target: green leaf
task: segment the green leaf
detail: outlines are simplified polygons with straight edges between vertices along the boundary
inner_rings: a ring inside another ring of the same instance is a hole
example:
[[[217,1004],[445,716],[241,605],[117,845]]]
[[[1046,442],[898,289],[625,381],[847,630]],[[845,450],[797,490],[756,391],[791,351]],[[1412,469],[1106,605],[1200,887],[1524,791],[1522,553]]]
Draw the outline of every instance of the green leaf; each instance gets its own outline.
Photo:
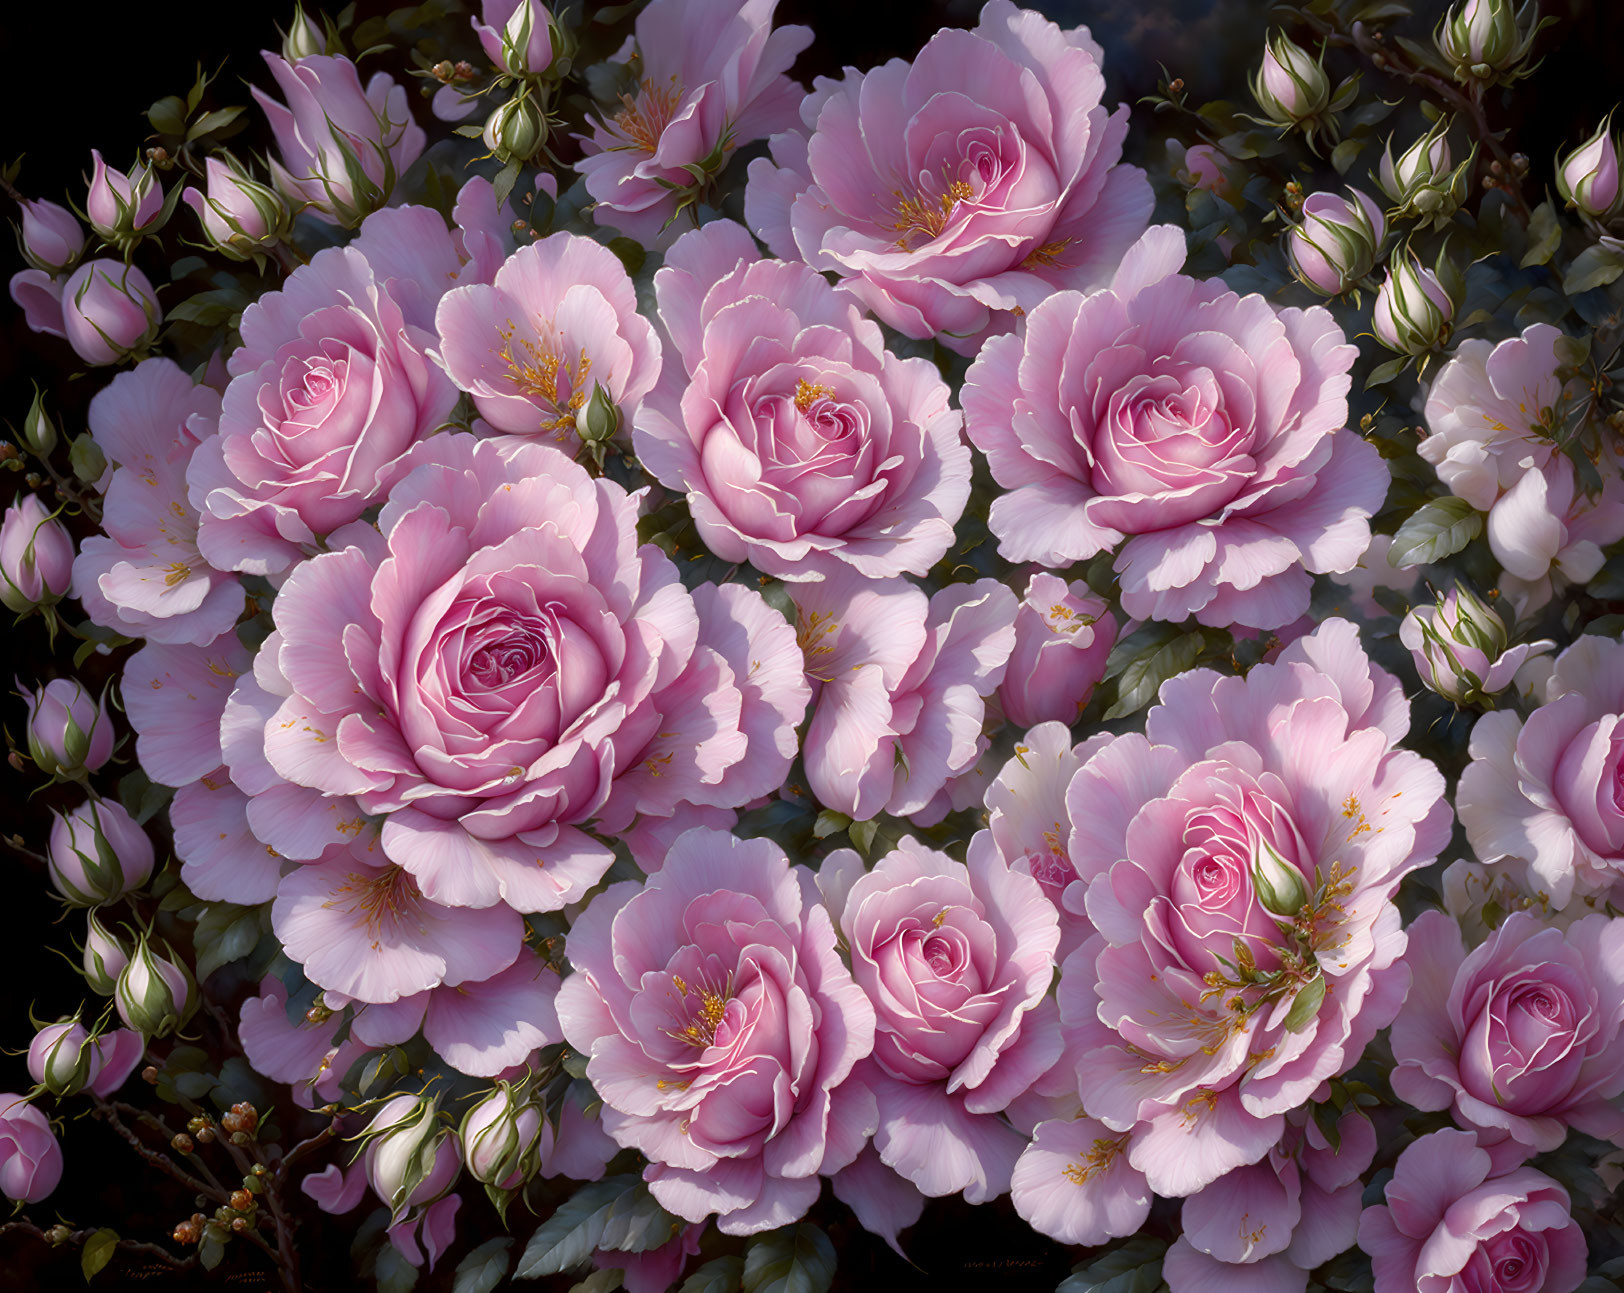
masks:
[[[622,1287],[624,1270],[617,1267],[601,1268],[572,1286],[570,1293],[609,1293]]]
[[[1571,297],[1592,288],[1609,284],[1624,273],[1624,256],[1599,244],[1585,248],[1569,268],[1563,280],[1563,291]]]
[[[83,484],[95,484],[107,467],[106,456],[88,431],[82,433],[73,440],[69,453],[69,463],[75,475]]]
[[[1437,562],[1462,550],[1482,531],[1483,517],[1464,499],[1448,496],[1427,502],[1401,524],[1389,549],[1388,561],[1391,566],[1401,569]]]
[[[879,824],[878,817],[865,821],[853,823],[848,829],[848,836],[859,852],[866,857],[869,855]]]
[[[204,1270],[211,1270],[218,1266],[224,1255],[224,1242],[215,1236],[206,1233],[198,1245],[198,1257],[199,1263]]]
[[[510,1262],[509,1249],[513,1240],[507,1237],[497,1237],[480,1245],[465,1256],[456,1269],[452,1293],[492,1293],[506,1277]]]
[[[1521,268],[1547,264],[1561,243],[1562,229],[1554,204],[1549,199],[1536,207],[1532,213],[1528,229],[1528,248],[1520,263]]]
[[[143,825],[160,812],[169,801],[173,793],[172,789],[152,782],[142,769],[137,768],[120,778],[117,789],[119,801],[137,823]]]
[[[1330,160],[1333,166],[1339,174],[1346,174],[1358,157],[1364,146],[1364,140],[1359,138],[1350,138],[1344,140],[1333,149]]]
[[[707,1262],[694,1271],[680,1287],[677,1293],[736,1293],[741,1284],[744,1268],[744,1259],[737,1255],[727,1255]]]
[[[192,124],[186,133],[186,140],[190,142],[212,132],[220,130],[233,122],[246,111],[245,106],[238,105],[217,110],[207,113]]]
[[[818,813],[813,829],[814,838],[821,840],[845,830],[851,826],[853,820],[845,814],[832,809],[823,809]]]
[[[1120,1247],[1087,1264],[1076,1267],[1071,1275],[1057,1286],[1056,1293],[1153,1293],[1161,1283],[1161,1269],[1165,1248],[1161,1242],[1147,1237],[1135,1237]]]
[[[119,1239],[117,1232],[109,1228],[103,1228],[96,1231],[85,1243],[81,1253],[81,1268],[87,1283],[107,1265],[116,1250]]]
[[[506,164],[493,182],[494,198],[499,211],[505,204],[517,181],[523,165],[516,159]]]
[[[1300,1032],[1316,1017],[1325,999],[1327,986],[1323,975],[1317,975],[1297,992],[1284,1022],[1285,1029],[1292,1033]]]
[[[1175,630],[1170,640],[1154,643],[1129,661],[1117,681],[1117,698],[1103,716],[1107,720],[1123,717],[1136,712],[1154,700],[1164,682],[1193,666],[1207,645],[1207,638],[1201,630]]]
[[[620,259],[629,275],[635,275],[642,267],[647,257],[647,252],[639,243],[632,239],[624,237],[614,237],[607,243],[608,249]]]
[[[227,903],[209,904],[196,927],[193,940],[197,955],[195,974],[200,982],[221,966],[248,956],[262,937],[261,909],[257,907],[243,907]]]
[[[552,1215],[530,1238],[515,1270],[515,1278],[533,1279],[562,1272],[587,1260],[594,1249],[599,1247],[606,1229],[617,1208],[631,1206],[622,1202],[639,1190],[647,1197],[646,1188],[638,1176],[626,1173],[585,1185],[556,1209]]]
[[[147,117],[154,130],[162,135],[179,136],[186,132],[186,119],[188,111],[184,99],[171,95],[157,101],[148,110]]]
[[[415,1287],[420,1273],[418,1268],[410,1263],[393,1244],[386,1242],[378,1251],[374,1273],[378,1293],[409,1293]]]
[[[836,1264],[836,1254],[832,1243],[820,1228],[807,1222],[765,1234],[754,1240],[746,1251],[742,1276],[742,1293],[824,1293],[831,1288]]]
[[[1400,356],[1384,362],[1372,369],[1367,377],[1364,389],[1368,390],[1374,386],[1385,384],[1400,374],[1410,363],[1410,356]]]

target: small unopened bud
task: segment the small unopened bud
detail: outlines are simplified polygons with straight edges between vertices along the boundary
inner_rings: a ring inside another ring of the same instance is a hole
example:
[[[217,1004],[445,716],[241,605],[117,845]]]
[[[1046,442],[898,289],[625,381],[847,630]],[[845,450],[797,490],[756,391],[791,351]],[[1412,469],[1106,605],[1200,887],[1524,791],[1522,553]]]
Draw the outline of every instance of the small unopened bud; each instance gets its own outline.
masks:
[[[520,0],[512,6],[499,31],[492,23],[509,5],[505,3],[492,4],[488,0],[483,6],[483,21],[474,19],[472,25],[486,55],[501,69],[513,76],[537,76],[546,71],[553,59],[552,20],[547,8],[537,0]]]
[[[375,1193],[390,1209],[397,1222],[411,1208],[425,1205],[443,1196],[450,1189],[461,1167],[461,1158],[454,1134],[439,1120],[437,1099],[400,1095],[383,1104],[364,1133],[368,1141],[365,1159],[369,1181]]]
[[[1621,200],[1621,148],[1610,133],[1611,113],[1587,141],[1557,161],[1556,177],[1557,187],[1564,200],[1583,214],[1594,219],[1605,219],[1618,212],[1624,204]]]
[[[544,1121],[541,1110],[534,1102],[521,1096],[506,1082],[501,1082],[470,1108],[464,1118],[460,1132],[466,1166],[469,1174],[482,1183],[498,1189],[515,1189],[539,1171]]]
[[[126,1025],[149,1039],[166,1036],[184,1026],[198,1008],[198,994],[196,984],[190,972],[166,944],[166,954],[159,954],[148,936],[143,936],[132,953],[130,961],[119,979],[114,999],[117,1010]]]
[[[620,412],[608,390],[600,383],[595,382],[593,395],[577,414],[576,423],[577,432],[583,441],[593,444],[603,444],[613,439],[620,429],[622,420]]]
[[[1301,868],[1286,860],[1267,840],[1259,840],[1253,854],[1251,868],[1254,892],[1262,906],[1273,915],[1293,918],[1308,902],[1309,894]]]
[[[96,1080],[103,1064],[103,1055],[78,1019],[64,1019],[40,1030],[29,1045],[26,1067],[34,1081],[56,1096],[63,1097],[74,1095]]]
[[[199,1143],[208,1144],[214,1143],[217,1139],[217,1134],[215,1130],[212,1126],[205,1126],[196,1133],[196,1137]]]
[[[71,211],[57,203],[44,200],[27,200],[22,203],[21,245],[24,257],[31,266],[53,276],[62,274],[75,264],[83,250],[85,242],[84,231]]]
[[[245,1218],[240,1216],[233,1218],[230,1222],[230,1227],[233,1232],[239,1234],[246,1233],[250,1227],[249,1221]]]
[[[73,1232],[71,1227],[61,1223],[57,1223],[45,1231],[44,1237],[47,1243],[54,1247],[67,1243],[72,1237]]]
[[[505,163],[528,161],[538,153],[547,140],[548,134],[545,116],[539,104],[530,94],[522,92],[495,108],[487,120],[483,134],[485,145],[497,159]]]
[[[141,1074],[142,1080],[151,1085],[156,1085],[160,1076],[158,1068],[152,1065],[148,1065],[143,1068]]]
[[[172,1240],[176,1243],[187,1247],[198,1242],[199,1233],[196,1227],[189,1222],[181,1222],[175,1226],[172,1232]]]
[[[93,697],[77,679],[59,678],[51,680],[39,691],[22,693],[27,711],[27,738],[30,756],[40,771],[57,778],[70,778],[100,768],[112,754],[114,741],[113,725],[107,711],[105,696]]]
[[[1451,65],[1454,78],[1462,82],[1476,81],[1510,84],[1528,74],[1526,63],[1534,38],[1546,22],[1538,17],[1538,0],[1527,0],[1519,10],[1513,0],[1462,0],[1446,16],[1434,33],[1434,44]]]
[[[1467,193],[1471,165],[1475,158],[1475,149],[1460,166],[1455,166],[1447,139],[1448,118],[1439,121],[1425,134],[1415,141],[1395,160],[1390,137],[1378,170],[1378,182],[1399,213],[1434,218],[1446,218],[1456,210]]]
[[[1386,232],[1386,219],[1377,203],[1359,190],[1350,188],[1347,197],[1317,192],[1303,202],[1301,223],[1291,229],[1286,246],[1291,265],[1298,278],[1313,290],[1325,296],[1336,296],[1346,291],[1374,267]]]
[[[1400,625],[1400,641],[1409,649],[1422,683],[1435,693],[1459,705],[1477,705],[1509,687],[1515,674],[1527,659],[1550,651],[1555,643],[1546,640],[1509,647],[1508,631],[1501,616],[1470,592],[1456,586],[1433,605],[1413,607]]]
[[[1424,354],[1447,340],[1449,326],[1456,308],[1456,302],[1436,271],[1427,269],[1410,250],[1392,260],[1387,277],[1380,288],[1372,313],[1372,331],[1382,344],[1399,353],[1413,356]]]
[[[187,1133],[176,1133],[171,1140],[171,1146],[177,1152],[184,1155],[190,1155],[194,1150],[194,1144],[192,1139]]]
[[[119,940],[106,929],[101,922],[97,908],[91,908],[87,917],[87,933],[82,956],[82,963],[86,980],[92,991],[102,996],[111,996],[116,989],[117,979],[128,962],[128,953]]]
[[[245,1189],[237,1189],[231,1193],[229,1200],[231,1208],[239,1212],[247,1212],[255,1206],[254,1195]]]
[[[206,159],[207,193],[188,187],[182,198],[196,212],[208,241],[219,251],[232,259],[245,261],[283,239],[291,227],[294,213],[285,198],[270,186],[251,178],[247,171],[227,153]]]
[[[24,494],[8,507],[0,524],[0,604],[18,614],[56,603],[71,590],[74,543],[67,530],[33,494]]]
[[[281,54],[290,63],[296,63],[302,59],[327,53],[327,39],[321,28],[305,14],[300,4],[296,4],[294,14],[287,30],[282,33]]]
[[[162,189],[150,164],[139,164],[126,174],[110,169],[97,151],[92,150],[93,170],[85,205],[86,216],[95,232],[107,243],[125,250],[141,238],[158,231],[166,221],[168,212]]]
[[[44,408],[43,393],[36,388],[33,401],[23,423],[22,439],[31,452],[43,459],[48,457],[59,442],[56,427]]]
[[[89,799],[67,814],[55,813],[47,849],[48,870],[53,885],[65,900],[74,906],[95,906],[115,901],[146,882],[153,870],[154,850],[150,838],[117,801]]]
[[[1267,42],[1262,64],[1252,81],[1253,94],[1265,114],[1272,120],[1284,126],[1299,125],[1316,117],[1328,107],[1332,86],[1323,66],[1323,57],[1316,59],[1294,43],[1283,32],[1275,31]]]

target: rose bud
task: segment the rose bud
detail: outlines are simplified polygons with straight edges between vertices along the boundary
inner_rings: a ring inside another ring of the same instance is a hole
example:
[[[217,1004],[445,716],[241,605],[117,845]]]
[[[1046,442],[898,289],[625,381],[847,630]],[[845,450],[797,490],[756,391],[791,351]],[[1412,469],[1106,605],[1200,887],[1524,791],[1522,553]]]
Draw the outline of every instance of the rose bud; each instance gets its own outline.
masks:
[[[1291,229],[1286,246],[1293,271],[1305,285],[1324,296],[1336,296],[1348,290],[1374,267],[1386,232],[1386,220],[1378,204],[1360,190],[1349,187],[1350,199],[1329,193],[1314,193],[1302,203],[1302,222]]]
[[[1315,117],[1327,108],[1331,95],[1331,85],[1321,59],[1315,59],[1281,32],[1276,31],[1267,42],[1262,64],[1252,83],[1253,95],[1268,118],[1283,126],[1297,125]]]
[[[216,249],[234,260],[246,260],[285,237],[292,223],[292,211],[285,199],[272,188],[252,179],[228,153],[209,157],[206,162],[207,193],[189,187],[181,197],[197,213],[206,237]]]
[[[86,216],[95,232],[107,243],[125,249],[141,237],[157,231],[166,220],[166,206],[163,192],[150,165],[139,164],[127,174],[122,174],[107,167],[98,151],[93,150],[94,167],[85,206]]]
[[[454,1133],[439,1120],[437,1099],[402,1094],[388,1101],[377,1113],[363,1134],[369,1142],[365,1158],[368,1179],[377,1196],[390,1207],[394,1222],[403,1219],[409,1210],[434,1202],[448,1192],[460,1170],[461,1156]]]
[[[61,274],[74,264],[83,250],[85,241],[84,231],[73,213],[59,204],[43,200],[24,200],[22,205],[21,245],[24,257],[33,267],[51,275]]]
[[[483,49],[493,63],[514,76],[537,76],[546,71],[554,58],[553,20],[547,8],[535,0],[483,0],[482,21],[474,18],[472,25]]]
[[[0,1092],[0,1193],[19,1203],[37,1203],[49,1196],[59,1182],[63,1171],[62,1153],[48,1119],[21,1096],[11,1092]]]
[[[62,300],[64,334],[79,357],[92,366],[108,365],[135,356],[153,342],[163,315],[150,282],[139,269],[109,260],[93,260],[82,265],[64,284]]]
[[[469,1174],[482,1183],[499,1190],[513,1190],[533,1176],[540,1167],[541,1135],[544,1121],[541,1109],[536,1103],[517,1094],[507,1082],[501,1082],[467,1111],[460,1130],[464,1159]]]
[[[494,156],[501,162],[527,161],[537,153],[546,141],[548,132],[544,112],[528,93],[522,92],[494,109],[488,118],[483,133],[484,142]]]
[[[1408,251],[1395,258],[1380,289],[1372,313],[1372,329],[1378,340],[1390,349],[1411,356],[1423,354],[1446,341],[1456,306],[1452,294],[1444,285],[1438,273],[1424,267],[1413,252]]]
[[[77,1018],[63,1020],[43,1028],[36,1034],[27,1051],[27,1068],[34,1081],[56,1096],[63,1097],[76,1094],[94,1081],[103,1064],[103,1055]]]
[[[1556,171],[1557,188],[1565,201],[1586,216],[1596,219],[1605,219],[1620,209],[1620,148],[1610,133],[1611,113],[1591,138],[1558,161]]]
[[[105,695],[94,699],[76,679],[53,679],[35,693],[23,695],[28,712],[27,734],[30,756],[41,771],[53,776],[66,777],[99,768],[112,755],[114,731],[106,710]]]
[[[153,872],[154,852],[151,840],[123,807],[115,801],[89,799],[66,815],[55,812],[46,855],[52,884],[70,905],[91,906],[114,902],[145,882]]]
[[[182,1028],[195,1012],[199,1003],[197,987],[191,973],[166,943],[167,956],[158,954],[147,935],[142,935],[118,980],[114,998],[116,1009],[126,1026],[148,1039],[163,1037]]]
[[[1546,640],[1509,647],[1505,623],[1497,613],[1468,591],[1455,587],[1433,605],[1412,608],[1400,626],[1400,640],[1409,649],[1424,686],[1458,705],[1476,705],[1506,689],[1525,660],[1552,650],[1554,642]]]
[[[25,493],[8,508],[0,525],[0,604],[18,614],[57,602],[70,591],[74,544],[66,528],[50,514],[36,496]]]
[[[1073,723],[1100,681],[1116,635],[1116,624],[1105,603],[1083,581],[1069,583],[1050,572],[1032,574],[1015,618],[1015,644],[1006,673],[997,693],[1008,722],[1025,729],[1048,720]]]
[[[290,65],[310,56],[326,54],[328,50],[326,37],[320,26],[305,14],[300,4],[296,4],[294,15],[287,30],[282,33],[281,54]]]
[[[22,432],[22,440],[29,450],[42,459],[48,458],[58,442],[57,430],[54,423],[45,410],[43,393],[36,388],[34,398],[29,411],[25,417]]]
[[[1452,155],[1446,137],[1450,122],[1445,118],[1413,143],[1395,160],[1392,154],[1392,137],[1388,139],[1384,155],[1378,167],[1378,183],[1400,212],[1422,216],[1446,216],[1455,210],[1466,195],[1472,156],[1460,166],[1452,168]]]
[[[96,907],[88,911],[86,938],[82,954],[82,961],[85,978],[92,991],[102,996],[111,996],[116,990],[118,978],[129,961],[129,954],[119,940],[102,925]]]
[[[1517,11],[1512,0],[1465,0],[1449,11],[1434,33],[1434,41],[1441,55],[1452,64],[1456,80],[1496,80],[1507,85],[1528,73],[1519,66],[1527,58],[1534,39],[1547,20],[1524,23],[1539,12],[1537,0],[1529,0]]]

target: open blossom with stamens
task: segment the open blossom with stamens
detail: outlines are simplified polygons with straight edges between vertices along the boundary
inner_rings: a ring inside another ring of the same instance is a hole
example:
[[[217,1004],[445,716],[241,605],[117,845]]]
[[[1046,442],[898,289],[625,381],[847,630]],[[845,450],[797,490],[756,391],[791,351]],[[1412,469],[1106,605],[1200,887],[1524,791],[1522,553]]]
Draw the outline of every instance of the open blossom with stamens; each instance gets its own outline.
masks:
[[[1171,1198],[1193,1194],[1235,1168],[1255,1163],[1281,1140],[1285,1115],[1354,1063],[1379,1028],[1392,1021],[1407,989],[1399,911],[1391,899],[1403,877],[1435,856],[1450,834],[1443,779],[1431,763],[1394,746],[1408,729],[1408,706],[1395,679],[1369,662],[1350,623],[1332,619],[1241,678],[1195,669],[1165,683],[1144,731],[1112,737],[1096,748],[1069,785],[1070,858],[1085,886],[1086,912],[1099,932],[1065,960],[1058,994],[1080,1098],[1087,1113],[1132,1142],[1126,1152],[1155,1192]]]
[[[1149,219],[1153,197],[1143,171],[1120,164],[1128,110],[1106,111],[1100,49],[1085,26],[1067,30],[1006,0],[990,0],[973,30],[940,30],[910,63],[897,59],[863,73],[849,67],[841,80],[821,80],[801,106],[802,128],[772,137],[772,159],[752,162],[746,201],[747,220],[777,256],[838,274],[843,287],[884,322],[911,337],[934,337],[967,355],[1058,288],[1088,289],[1100,284]]]
[[[719,172],[733,149],[792,127],[804,90],[785,75],[795,58],[813,40],[810,27],[772,27],[777,0],[652,0],[638,15],[634,30],[640,82],[615,113],[593,121],[590,136],[581,138],[586,157],[576,164],[595,203],[594,219],[615,227],[649,247],[667,245],[682,231],[674,225],[684,193],[691,198],[697,184],[695,168],[709,178]]]
[[[496,430],[571,446],[577,442],[577,427],[599,387],[627,425],[660,374],[660,343],[652,325],[638,314],[633,284],[617,256],[591,239],[561,231],[514,253],[497,272],[493,283],[456,287],[441,299],[436,316],[440,361],[457,385],[471,394],[481,416]]]
[[[103,505],[103,535],[86,539],[74,563],[73,584],[91,621],[126,634],[166,643],[208,644],[232,627],[243,607],[244,595],[238,579],[212,568],[199,553],[199,513],[189,500],[186,482],[188,466],[201,444],[214,441],[220,397],[210,388],[196,385],[172,360],[154,358],[117,377],[90,402],[89,424],[96,444],[114,467]]]
[[[560,990],[557,1008],[567,1042],[587,1057],[587,1075],[603,1101],[602,1126],[615,1140],[648,1156],[644,1177],[660,1205],[694,1223],[715,1213],[724,1234],[751,1234],[797,1220],[818,1197],[821,1173],[833,1173],[853,1162],[874,1125],[873,1096],[845,1080],[874,1042],[875,1011],[838,956],[835,931],[809,869],[793,867],[774,843],[697,828],[675,842],[661,870],[645,883],[619,882],[596,896],[574,922],[566,944],[574,970]]]

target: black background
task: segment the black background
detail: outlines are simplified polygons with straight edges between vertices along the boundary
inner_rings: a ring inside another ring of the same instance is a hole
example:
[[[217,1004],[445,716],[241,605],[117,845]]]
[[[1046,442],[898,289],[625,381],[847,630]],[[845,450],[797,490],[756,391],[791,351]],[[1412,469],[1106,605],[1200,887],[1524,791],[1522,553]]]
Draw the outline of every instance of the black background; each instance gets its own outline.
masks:
[[[146,136],[145,107],[163,94],[185,94],[200,60],[209,70],[226,61],[218,102],[248,102],[238,78],[271,84],[256,50],[276,47],[275,23],[286,19],[290,6],[167,0],[119,5],[8,4],[0,15],[0,47],[6,126],[0,133],[0,159],[28,154],[18,186],[29,196],[81,200],[93,145],[113,164],[128,165]],[[1065,26],[1086,21],[1104,46],[1111,97],[1132,100],[1154,88],[1159,60],[1185,79],[1195,100],[1222,96],[1248,103],[1244,79],[1261,45],[1269,6],[1256,0],[1106,0],[1093,4],[1065,0],[1037,5]],[[956,1201],[938,1202],[905,1238],[927,1276],[903,1264],[847,1219],[830,1225],[841,1256],[840,1288],[1053,1288],[1074,1256],[1034,1234],[1015,1218],[1007,1199],[976,1210]],[[1569,19],[1541,42],[1548,65],[1496,119],[1515,124],[1507,145],[1533,159],[1532,185],[1548,185],[1552,153],[1584,136],[1614,103],[1624,47],[1624,6],[1607,0],[1547,0],[1546,10]],[[0,1047],[26,1046],[30,1004],[47,1020],[75,1007],[84,986],[42,943],[63,947],[84,928],[78,912],[52,928],[62,913],[40,869],[8,850],[0,858]],[[148,1171],[103,1126],[86,1121],[67,1130],[67,1175],[55,1196],[29,1213],[42,1220],[55,1208],[75,1226],[112,1225],[131,1237],[160,1240],[192,1207],[164,1179]],[[801,79],[913,54],[939,25],[973,23],[976,0],[782,0],[778,21],[811,24],[818,36],[795,69]],[[30,401],[30,378],[52,387],[52,407],[69,437],[83,429],[84,408],[106,374],[62,380],[73,364],[65,342],[29,333],[8,299],[0,315],[0,420],[19,425]],[[0,1292],[83,1288],[74,1251],[48,1252],[36,1241],[0,1234]],[[310,1287],[350,1288],[348,1229],[309,1206],[301,1246]],[[67,670],[67,652],[49,653],[37,619],[0,631],[0,678],[38,679]],[[19,832],[33,849],[43,847],[48,796],[21,799],[22,778],[8,771],[3,832]],[[120,1259],[93,1287],[172,1288],[190,1285]],[[266,1288],[246,1254],[233,1253],[212,1284],[234,1288]],[[466,1191],[462,1233],[496,1233],[483,1200]],[[0,1090],[27,1087],[22,1059],[0,1056]],[[23,706],[9,695],[0,704],[0,719],[14,738],[21,737]],[[0,244],[0,275],[23,265],[9,238]],[[235,146],[261,152],[267,143],[259,121]],[[418,1288],[448,1288],[454,1257]],[[1128,159],[1155,166],[1138,134],[1130,136]],[[1408,25],[1408,34],[1424,40],[1431,20]],[[190,235],[191,212],[181,209],[174,219]],[[1367,86],[1392,95],[1393,85],[1367,78]],[[389,7],[370,3],[359,8],[363,17]],[[431,125],[425,104],[418,102],[418,120]]]

